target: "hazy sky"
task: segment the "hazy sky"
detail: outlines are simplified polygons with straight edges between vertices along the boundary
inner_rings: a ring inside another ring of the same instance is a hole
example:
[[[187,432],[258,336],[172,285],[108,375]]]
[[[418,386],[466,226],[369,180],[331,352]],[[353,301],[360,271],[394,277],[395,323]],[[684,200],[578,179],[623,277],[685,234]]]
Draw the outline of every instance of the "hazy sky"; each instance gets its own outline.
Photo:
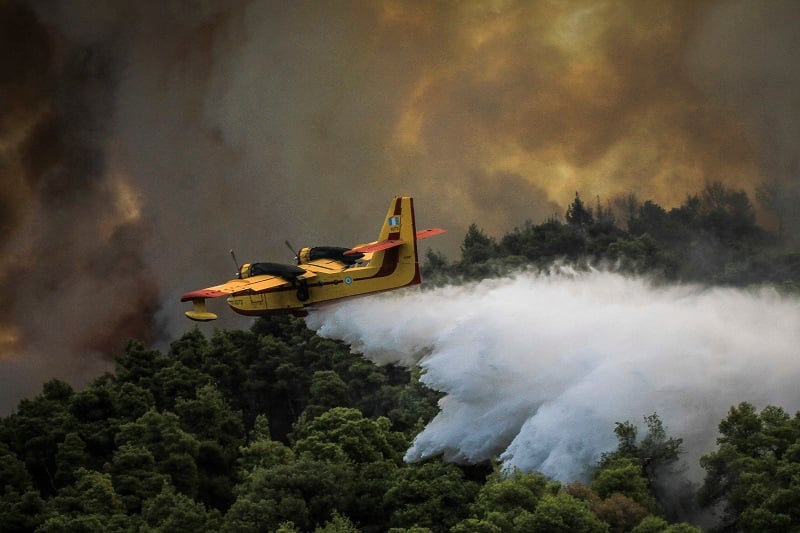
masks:
[[[167,341],[190,327],[177,300],[183,292],[228,279],[234,269],[226,251],[235,247],[240,259],[292,260],[283,243],[348,245],[373,239],[390,197],[400,194],[415,196],[419,226],[445,226],[450,232],[431,244],[453,257],[468,225],[474,221],[492,235],[563,212],[575,193],[604,201],[629,192],[671,207],[713,180],[750,192],[763,181],[788,191],[798,191],[799,100],[800,4],[793,1],[422,1],[298,2],[173,0],[154,5],[133,0],[28,2],[0,0],[0,289],[4,312],[0,314],[1,406],[6,410],[23,394],[36,393],[45,377],[56,376],[78,385],[109,366],[109,356],[127,336]],[[222,325],[248,325],[249,321],[231,319]]]

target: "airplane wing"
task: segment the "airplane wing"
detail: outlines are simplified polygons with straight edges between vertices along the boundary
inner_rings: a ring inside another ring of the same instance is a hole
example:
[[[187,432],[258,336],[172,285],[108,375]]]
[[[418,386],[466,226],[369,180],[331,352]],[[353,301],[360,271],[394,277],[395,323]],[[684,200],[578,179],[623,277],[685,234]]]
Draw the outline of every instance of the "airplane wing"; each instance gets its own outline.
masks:
[[[208,311],[205,306],[205,299],[210,298],[215,298],[247,290],[259,292],[293,283],[279,276],[269,275],[257,275],[243,279],[235,279],[219,285],[186,293],[182,296],[181,301],[192,301],[193,309],[185,313],[188,318],[197,321],[207,321],[216,319],[217,315]],[[297,278],[308,279],[314,277],[314,273],[306,272]]]
[[[375,252],[395,247],[404,244],[404,241],[400,240],[390,240],[392,239],[371,243],[359,246],[345,252],[343,254],[348,255],[358,253],[368,253]],[[420,240],[435,236],[444,233],[446,230],[439,228],[428,228],[430,229],[421,230],[416,232],[416,240]]]
[[[257,292],[263,291],[272,288],[290,284],[290,282],[278,276],[261,275],[243,279],[235,279],[219,285],[186,293],[182,296],[181,301],[186,301],[198,299],[215,298],[246,290]]]

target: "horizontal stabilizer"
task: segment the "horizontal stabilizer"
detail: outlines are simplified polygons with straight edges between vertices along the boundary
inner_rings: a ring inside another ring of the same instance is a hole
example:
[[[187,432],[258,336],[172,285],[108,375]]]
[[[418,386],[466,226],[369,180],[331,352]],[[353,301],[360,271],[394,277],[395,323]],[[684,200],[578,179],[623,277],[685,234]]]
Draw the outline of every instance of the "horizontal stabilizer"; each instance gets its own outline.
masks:
[[[439,235],[445,232],[446,230],[439,228],[430,228],[428,229],[421,230],[416,233],[416,240],[420,240]]]
[[[370,253],[388,249],[404,244],[404,241],[400,240],[384,240],[376,243],[360,246],[344,252],[345,255],[360,253]]]
[[[403,244],[406,242],[402,240],[383,240],[385,241],[376,242],[359,246],[345,252],[343,253],[346,255],[361,253],[369,253],[389,249]],[[446,230],[439,228],[430,228],[416,232],[416,240],[420,240],[439,235],[445,232]]]

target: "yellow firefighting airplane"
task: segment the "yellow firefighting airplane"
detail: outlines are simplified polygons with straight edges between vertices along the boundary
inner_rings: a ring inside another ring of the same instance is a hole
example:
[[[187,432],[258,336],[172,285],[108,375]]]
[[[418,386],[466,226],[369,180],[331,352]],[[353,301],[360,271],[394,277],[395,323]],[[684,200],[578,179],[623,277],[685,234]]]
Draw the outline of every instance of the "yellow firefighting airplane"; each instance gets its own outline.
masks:
[[[416,241],[440,234],[446,231],[437,227],[416,232],[413,202],[411,197],[397,197],[392,200],[377,241],[350,248],[328,247],[302,248],[297,254],[297,266],[274,263],[245,263],[239,269],[237,278],[216,286],[183,294],[181,301],[192,301],[193,309],[185,313],[188,318],[198,321],[216,320],[217,315],[206,310],[205,299],[226,296],[229,306],[236,312],[250,317],[281,313],[291,313],[301,317],[307,314],[306,307],[334,300],[415,285],[421,282]]]

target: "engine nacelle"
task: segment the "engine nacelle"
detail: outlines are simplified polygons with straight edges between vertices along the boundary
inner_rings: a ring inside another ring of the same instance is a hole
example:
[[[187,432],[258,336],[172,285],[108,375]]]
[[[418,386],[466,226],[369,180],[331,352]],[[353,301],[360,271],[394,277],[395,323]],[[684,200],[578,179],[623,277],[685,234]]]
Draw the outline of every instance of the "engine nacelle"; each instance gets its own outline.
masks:
[[[277,276],[288,281],[294,281],[307,272],[298,266],[278,263],[262,262],[256,263],[246,263],[242,265],[239,271],[239,279],[244,279],[255,276],[264,275]]]
[[[319,246],[317,247],[307,247],[301,248],[297,255],[297,261],[298,265],[321,259],[328,259],[341,262],[348,266],[353,265],[362,258],[364,257],[364,253],[355,253],[345,254],[350,250],[349,248],[328,246]]]

